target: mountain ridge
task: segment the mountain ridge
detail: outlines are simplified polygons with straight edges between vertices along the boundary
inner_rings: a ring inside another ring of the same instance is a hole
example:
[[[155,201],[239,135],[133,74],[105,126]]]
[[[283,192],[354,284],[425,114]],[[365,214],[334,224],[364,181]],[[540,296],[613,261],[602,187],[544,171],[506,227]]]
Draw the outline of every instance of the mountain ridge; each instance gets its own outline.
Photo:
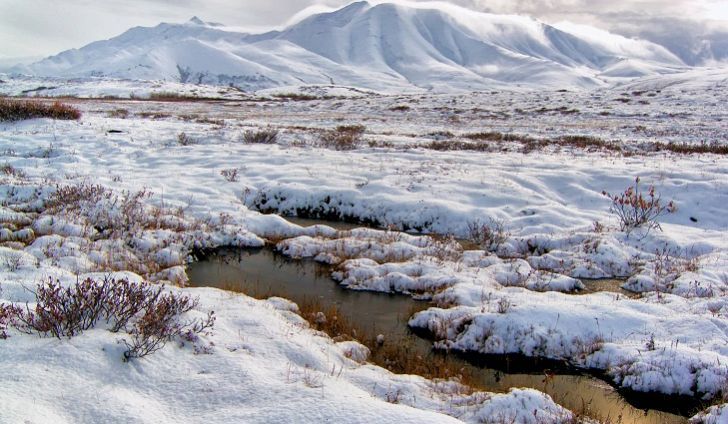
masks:
[[[79,49],[71,49],[29,65],[19,70],[39,76],[70,77],[105,77],[177,81],[236,86],[246,91],[291,85],[336,84],[385,91],[431,90],[475,90],[510,86],[584,88],[606,85],[610,80],[673,72],[688,68],[681,60],[659,45],[603,32],[596,36],[576,27],[563,29],[523,16],[486,14],[478,12],[461,13],[456,9],[415,7],[392,3],[371,4],[360,0],[331,12],[311,15],[281,30],[255,34],[232,31],[217,24],[207,23],[196,17],[181,24],[162,23],[153,27],[134,27],[116,37],[91,43]]]

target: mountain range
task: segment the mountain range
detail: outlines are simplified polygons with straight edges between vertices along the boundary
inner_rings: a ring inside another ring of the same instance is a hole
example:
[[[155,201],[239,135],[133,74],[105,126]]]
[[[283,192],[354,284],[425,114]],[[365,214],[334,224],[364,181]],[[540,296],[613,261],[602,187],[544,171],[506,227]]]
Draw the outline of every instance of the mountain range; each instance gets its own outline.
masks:
[[[114,38],[91,43],[79,49],[72,49],[28,65],[15,68],[16,72],[53,77],[107,77],[129,79],[161,80],[235,86],[247,91],[294,85],[327,84],[359,87],[382,91],[447,90],[477,90],[515,86],[545,88],[598,87],[622,80],[649,75],[678,72],[689,68],[683,61],[662,46],[646,41],[627,38],[590,27],[572,24],[550,25],[525,16],[489,14],[442,6],[409,6],[392,3],[371,4],[362,0],[331,12],[314,14],[282,30],[257,34],[238,32],[218,24],[207,23],[197,18],[178,24],[163,23],[153,27],[135,27]]]

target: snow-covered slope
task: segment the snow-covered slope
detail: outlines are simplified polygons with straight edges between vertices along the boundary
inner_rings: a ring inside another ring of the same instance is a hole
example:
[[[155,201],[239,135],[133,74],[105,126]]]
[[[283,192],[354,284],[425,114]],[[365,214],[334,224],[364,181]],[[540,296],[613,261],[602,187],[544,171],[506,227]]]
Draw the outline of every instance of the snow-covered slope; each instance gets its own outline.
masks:
[[[610,77],[628,78],[667,72],[686,67],[677,57],[656,44],[625,38],[587,27],[574,25],[550,26],[527,17],[478,13],[453,6],[357,2],[332,12],[313,15],[283,30],[254,35],[235,32],[194,18],[183,24],[161,24],[152,28],[134,28],[115,38],[90,44],[80,49],[70,50],[28,66],[25,70],[36,75],[74,77],[101,76],[137,79],[156,79],[230,85],[250,90],[300,84],[331,84],[355,86],[387,91],[406,89],[480,89],[514,84],[555,87],[588,87],[601,85]]]

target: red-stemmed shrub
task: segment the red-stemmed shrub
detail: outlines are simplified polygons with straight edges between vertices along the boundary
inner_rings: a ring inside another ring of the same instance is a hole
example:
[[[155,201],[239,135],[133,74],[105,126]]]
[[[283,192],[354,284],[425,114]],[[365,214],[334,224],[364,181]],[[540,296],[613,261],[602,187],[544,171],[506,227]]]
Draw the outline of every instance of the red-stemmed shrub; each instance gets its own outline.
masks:
[[[620,223],[620,230],[628,232],[638,227],[646,227],[648,231],[655,228],[661,230],[660,223],[656,220],[661,216],[675,211],[676,207],[672,201],[666,204],[661,201],[661,197],[655,192],[654,186],[650,185],[646,194],[640,188],[640,178],[637,177],[633,186],[628,187],[624,192],[617,195],[613,195],[605,191],[602,192],[613,201],[609,211],[618,216]]]
[[[7,338],[6,328],[10,327],[27,334],[37,334],[43,337],[72,337],[96,326],[99,321],[104,321],[111,332],[124,331],[131,335],[131,340],[122,340],[128,349],[124,352],[124,359],[139,358],[157,351],[169,341],[176,339],[193,343],[196,352],[208,351],[198,345],[199,339],[198,335],[212,328],[215,320],[214,312],[209,312],[204,319],[182,320],[182,315],[198,307],[198,299],[179,293],[165,292],[164,287],[145,282],[135,283],[126,279],[116,280],[106,278],[99,283],[89,278],[64,288],[58,281],[49,280],[45,283],[39,284],[35,292],[36,304],[33,309],[28,305],[24,308],[0,303],[0,339]]]

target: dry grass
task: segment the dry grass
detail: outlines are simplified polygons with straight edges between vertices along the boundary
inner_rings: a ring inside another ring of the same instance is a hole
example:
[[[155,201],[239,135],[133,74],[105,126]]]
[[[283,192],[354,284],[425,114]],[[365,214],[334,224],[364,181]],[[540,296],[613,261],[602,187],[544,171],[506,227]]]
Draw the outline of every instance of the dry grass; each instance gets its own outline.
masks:
[[[300,93],[282,93],[280,94],[274,94],[272,97],[283,100],[300,101],[309,101],[327,99],[333,98],[329,96],[323,96],[321,97],[313,95]]]
[[[192,137],[191,137],[184,132],[178,134],[177,139],[177,143],[182,146],[189,146],[191,145],[198,144],[198,140]]]
[[[159,92],[154,92],[150,93],[148,100],[154,101],[165,102],[179,102],[198,101],[202,101],[219,100],[221,99],[212,98],[174,92],[164,91]]]
[[[21,169],[16,168],[6,162],[4,165],[0,166],[0,174],[3,174],[7,176],[13,176],[17,178],[23,179],[27,178],[27,174]]]
[[[397,374],[410,374],[417,375],[430,379],[453,379],[467,386],[475,386],[475,377],[454,365],[455,361],[448,361],[446,354],[434,352],[423,358],[418,352],[414,344],[407,341],[387,342],[381,343],[376,334],[372,334],[366,330],[348,321],[340,312],[336,306],[323,306],[317,299],[299,303],[299,314],[308,321],[313,328],[324,332],[337,341],[350,340],[356,340],[368,347],[372,353],[370,361]],[[428,304],[420,304],[418,309],[413,307],[413,313],[426,308]]]
[[[242,141],[247,144],[275,144],[277,140],[279,131],[271,128],[255,131],[251,130],[243,132]]]
[[[333,129],[322,132],[320,136],[320,144],[324,147],[336,150],[352,150],[357,148],[361,143],[363,134],[366,130],[366,127],[362,125],[341,125]]]
[[[78,120],[81,116],[81,112],[73,106],[58,102],[54,102],[50,104],[39,101],[31,100],[22,100],[0,99],[0,121],[18,121],[39,118],[47,118],[65,120]]]
[[[115,109],[108,112],[107,111],[107,116],[111,118],[117,118],[124,119],[128,118],[128,117],[130,113],[127,109],[119,108],[120,109]]]
[[[152,119],[156,120],[161,119],[170,118],[172,115],[168,113],[162,112],[140,112],[135,115],[143,119]]]
[[[666,151],[681,154],[696,154],[707,153],[721,155],[728,155],[728,144],[720,144],[715,142],[711,143],[702,143],[698,144],[680,143],[671,142],[669,143],[655,143],[650,146],[656,151]]]
[[[552,147],[571,148],[593,152],[598,151],[619,153],[626,155],[655,152],[667,152],[686,155],[693,154],[707,154],[728,155],[728,145],[717,143],[679,143],[671,142],[667,143],[655,142],[643,143],[633,150],[625,149],[621,142],[613,140],[605,140],[599,137],[583,135],[566,135],[553,138],[538,139],[525,135],[485,131],[487,132],[469,133],[461,136],[468,141],[458,140],[436,140],[424,145],[428,149],[440,151],[454,151],[458,150],[488,152],[494,151],[507,150],[506,143],[515,143],[520,146],[522,152],[527,153]],[[449,133],[450,138],[456,137]]]
[[[411,107],[407,105],[397,105],[390,108],[389,109],[390,111],[401,112],[405,112],[411,110]]]

